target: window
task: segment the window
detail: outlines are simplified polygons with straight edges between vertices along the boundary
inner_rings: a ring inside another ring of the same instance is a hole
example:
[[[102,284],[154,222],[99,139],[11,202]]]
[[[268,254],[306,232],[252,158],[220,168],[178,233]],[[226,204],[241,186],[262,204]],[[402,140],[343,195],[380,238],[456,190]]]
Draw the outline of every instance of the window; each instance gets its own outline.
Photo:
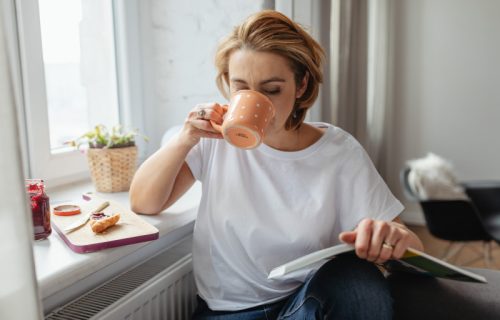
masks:
[[[79,136],[97,124],[112,126],[120,122],[118,62],[115,46],[117,39],[115,28],[113,0],[18,0],[16,4],[18,15],[19,50],[22,69],[25,127],[29,168],[28,176],[48,180],[51,185],[88,177],[88,169],[85,156],[63,143]]]
[[[40,27],[46,90],[51,152],[56,153],[64,148],[64,142],[73,139],[89,129],[93,125],[100,123],[111,125],[118,123],[118,106],[112,6],[111,1],[51,0],[39,0]]]

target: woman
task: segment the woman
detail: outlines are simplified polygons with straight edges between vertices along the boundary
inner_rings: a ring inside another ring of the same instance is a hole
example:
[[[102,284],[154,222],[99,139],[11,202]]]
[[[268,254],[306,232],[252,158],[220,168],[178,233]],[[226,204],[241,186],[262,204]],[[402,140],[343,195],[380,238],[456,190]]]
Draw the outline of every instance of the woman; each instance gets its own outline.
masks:
[[[180,133],[147,160],[136,173],[130,191],[133,211],[154,215],[169,207],[199,179],[202,183],[203,192],[194,232],[193,263],[198,293],[198,307],[193,317],[197,319],[314,319],[389,319],[392,315],[392,302],[385,279],[375,264],[401,256],[408,246],[422,250],[422,244],[418,237],[405,227],[398,216],[403,209],[379,175],[364,150],[354,138],[339,128],[323,123],[303,123],[306,113],[316,99],[322,78],[321,65],[324,51],[300,26],[276,11],[263,11],[247,18],[219,47],[216,55],[217,83],[226,97],[239,90],[249,89],[258,91],[269,97],[276,109],[276,114],[267,131],[262,145],[252,150],[242,150],[229,145],[211,125],[209,119],[221,124],[223,110],[216,102],[197,105],[189,114]],[[354,244],[356,256],[345,256],[300,271],[285,279],[268,280],[267,275],[271,269],[288,261],[319,249],[334,245],[341,241]]]

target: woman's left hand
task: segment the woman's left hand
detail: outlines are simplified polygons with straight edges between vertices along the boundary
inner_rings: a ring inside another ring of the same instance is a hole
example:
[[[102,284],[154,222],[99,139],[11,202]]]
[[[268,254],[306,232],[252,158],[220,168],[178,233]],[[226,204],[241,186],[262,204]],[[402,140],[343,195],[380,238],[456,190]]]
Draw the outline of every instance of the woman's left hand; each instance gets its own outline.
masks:
[[[342,232],[339,236],[340,240],[347,243],[354,244],[356,253],[358,257],[380,264],[390,259],[398,259],[402,257],[408,247],[412,247],[416,249],[422,250],[422,244],[419,238],[401,223],[394,221],[388,221],[376,220],[365,218],[358,225],[354,231]]]

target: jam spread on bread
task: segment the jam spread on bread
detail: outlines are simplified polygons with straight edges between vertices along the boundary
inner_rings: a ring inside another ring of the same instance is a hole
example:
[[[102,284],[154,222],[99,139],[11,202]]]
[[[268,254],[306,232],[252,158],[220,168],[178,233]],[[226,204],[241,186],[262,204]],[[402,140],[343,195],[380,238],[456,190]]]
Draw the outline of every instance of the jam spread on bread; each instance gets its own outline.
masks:
[[[120,214],[118,213],[114,213],[116,214],[110,216],[105,214],[102,212],[96,212],[98,213],[93,213],[90,218],[90,226],[93,232],[96,233],[100,233],[104,231],[117,223],[120,218]]]
[[[91,215],[91,219],[95,220],[99,220],[106,217],[110,217],[109,216],[101,212],[96,212],[98,213],[94,213]]]

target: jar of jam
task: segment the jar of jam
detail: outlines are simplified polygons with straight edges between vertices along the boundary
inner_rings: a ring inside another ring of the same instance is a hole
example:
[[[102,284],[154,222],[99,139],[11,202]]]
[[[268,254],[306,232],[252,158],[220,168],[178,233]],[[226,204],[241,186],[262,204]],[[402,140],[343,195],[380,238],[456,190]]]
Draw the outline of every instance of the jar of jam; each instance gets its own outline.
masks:
[[[32,217],[34,229],[34,236],[35,240],[39,240],[47,238],[51,234],[50,213],[49,197],[45,194],[45,188],[43,180],[39,179],[27,179],[25,184],[27,192],[30,198],[31,207],[32,213]]]

